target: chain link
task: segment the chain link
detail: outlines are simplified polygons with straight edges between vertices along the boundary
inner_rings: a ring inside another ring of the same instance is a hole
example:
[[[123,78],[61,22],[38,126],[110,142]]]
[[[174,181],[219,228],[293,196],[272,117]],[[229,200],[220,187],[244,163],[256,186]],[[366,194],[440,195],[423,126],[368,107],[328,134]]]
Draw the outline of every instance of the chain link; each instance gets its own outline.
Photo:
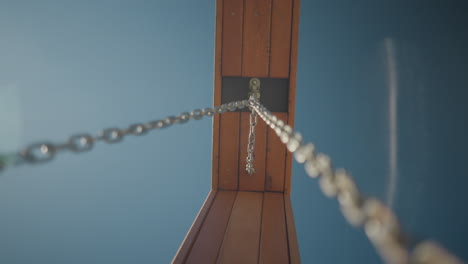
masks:
[[[247,171],[249,175],[251,175],[255,173],[254,164],[253,164],[255,157],[254,153],[255,145],[255,127],[257,124],[257,115],[256,111],[252,108],[249,109],[251,109],[250,120],[250,126],[248,140],[247,152],[246,163],[246,171]],[[250,100],[254,100],[254,96],[250,96]]]
[[[247,163],[246,171],[250,174],[254,173],[253,163],[254,159],[255,133],[255,127],[257,123],[257,114],[272,129],[286,146],[289,152],[293,153],[297,162],[303,164],[306,172],[311,178],[317,178],[322,192],[328,197],[337,199],[343,215],[350,224],[356,227],[363,227],[367,236],[386,263],[405,264],[433,264],[437,263],[452,264],[463,263],[436,243],[431,241],[424,241],[416,246],[414,250],[410,253],[405,242],[405,236],[401,229],[396,216],[390,209],[377,199],[364,196],[358,189],[353,179],[345,170],[339,169],[335,170],[329,157],[322,153],[317,153],[313,143],[304,143],[301,134],[295,131],[258,102],[257,97],[252,97],[248,100],[233,102],[212,108],[196,109],[189,113],[185,112],[177,116],[172,116],[142,124],[133,124],[126,129],[112,128],[104,129],[97,137],[89,134],[77,134],[70,137],[65,143],[55,144],[48,142],[35,143],[30,145],[18,153],[0,154],[0,173],[4,168],[26,164],[35,164],[48,162],[54,159],[57,154],[67,150],[76,153],[86,152],[92,150],[96,142],[101,141],[111,144],[120,142],[128,135],[141,136],[152,130],[162,129],[173,125],[187,123],[190,119],[199,120],[206,116],[211,116],[247,107],[251,108]]]
[[[192,119],[199,120],[206,116],[211,117],[215,115],[229,111],[234,111],[245,108],[249,104],[249,100],[244,100],[225,104],[212,108],[196,109],[191,112],[186,112],[182,113],[177,116],[169,116],[161,120],[156,120],[145,123],[134,124],[125,129],[120,129],[115,127],[103,129],[96,137],[90,134],[80,134],[72,135],[65,143],[54,144],[50,142],[41,142],[32,144],[28,146],[23,150],[17,153],[3,154],[0,153],[0,173],[4,168],[27,164],[36,164],[49,162],[55,158],[57,154],[66,151],[70,151],[74,153],[80,153],[92,150],[96,143],[100,141],[110,144],[121,142],[128,135],[141,136],[151,131],[169,127],[175,124],[183,124]]]
[[[343,215],[350,224],[356,227],[363,227],[367,236],[386,263],[405,264],[433,264],[437,263],[452,264],[458,264],[462,262],[432,241],[425,241],[416,246],[411,255],[396,217],[390,209],[377,199],[365,196],[360,192],[351,176],[343,169],[333,170],[331,159],[325,154],[317,153],[313,143],[304,143],[301,134],[297,132],[280,120],[254,98],[251,98],[249,106],[256,111],[263,121],[275,131],[287,148],[289,152],[293,153],[297,162],[303,164],[306,172],[311,178],[318,178],[320,187],[323,193],[328,197],[337,199]]]

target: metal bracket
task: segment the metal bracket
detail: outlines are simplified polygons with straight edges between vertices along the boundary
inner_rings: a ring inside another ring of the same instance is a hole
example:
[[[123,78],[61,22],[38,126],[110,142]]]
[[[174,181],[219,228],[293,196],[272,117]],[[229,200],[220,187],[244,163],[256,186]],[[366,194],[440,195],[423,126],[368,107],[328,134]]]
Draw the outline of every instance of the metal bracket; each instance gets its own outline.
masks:
[[[260,80],[257,78],[251,78],[249,82],[249,94],[248,92],[249,98],[253,95],[254,96],[259,100],[260,98]]]

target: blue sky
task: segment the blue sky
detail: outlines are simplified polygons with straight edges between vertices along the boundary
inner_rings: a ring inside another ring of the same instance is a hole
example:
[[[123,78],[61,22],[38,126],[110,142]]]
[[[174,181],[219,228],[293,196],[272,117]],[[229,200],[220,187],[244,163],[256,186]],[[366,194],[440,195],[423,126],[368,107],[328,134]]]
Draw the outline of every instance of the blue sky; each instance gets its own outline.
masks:
[[[387,74],[388,62],[384,39],[390,39],[395,47],[398,76],[397,121],[397,179],[394,206],[407,230],[412,231],[411,243],[427,237],[439,240],[466,260],[467,228],[468,216],[463,202],[467,199],[462,183],[468,183],[464,166],[467,128],[463,121],[467,108],[462,100],[467,80],[464,76],[467,38],[460,25],[466,19],[454,1],[443,5],[408,6],[397,2],[377,4],[373,1],[302,1],[299,49],[296,126],[308,140],[316,142],[319,149],[331,156],[338,167],[345,167],[351,172],[364,192],[385,199],[389,188],[389,93]],[[215,1],[110,1],[0,1],[0,147],[2,151],[14,150],[29,143],[47,139],[61,141],[76,132],[96,132],[105,127],[124,126],[211,105],[213,84]],[[92,152],[81,155],[64,154],[48,165],[11,169],[0,175],[0,263],[168,263],[173,257],[209,191],[211,176],[211,120],[206,119],[137,138],[128,138],[119,145],[98,145]],[[299,166],[294,166],[293,191],[292,198],[303,263],[376,263],[380,261],[361,230],[352,229],[340,215],[336,202],[323,198],[315,181],[308,179]]]

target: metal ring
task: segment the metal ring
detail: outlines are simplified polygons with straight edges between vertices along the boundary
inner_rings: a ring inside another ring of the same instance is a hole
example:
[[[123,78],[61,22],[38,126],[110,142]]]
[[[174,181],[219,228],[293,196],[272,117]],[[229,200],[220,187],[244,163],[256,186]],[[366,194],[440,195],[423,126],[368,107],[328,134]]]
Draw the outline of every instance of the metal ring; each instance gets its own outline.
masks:
[[[206,108],[202,109],[203,116],[204,115],[209,116],[213,116],[214,114],[214,110],[211,108]]]
[[[191,116],[190,113],[186,112],[182,113],[177,117],[177,123],[178,123],[182,124],[187,122],[189,121]]]
[[[108,143],[116,143],[122,141],[123,137],[123,133],[120,129],[116,128],[110,128],[106,129],[101,132],[101,136],[104,141]]]
[[[162,120],[154,120],[156,121],[152,121],[148,123],[147,124],[147,128],[150,129],[160,129],[166,127],[166,125],[164,121]]]
[[[81,152],[88,151],[92,149],[94,144],[94,141],[92,136],[87,134],[78,134],[80,135],[75,135],[70,137],[68,141],[68,148],[74,152]]]
[[[130,126],[129,125],[128,131],[133,135],[138,136],[143,135],[147,133],[147,128],[142,124],[134,124]]]
[[[227,109],[230,111],[236,111],[237,109],[237,107],[235,103],[231,102],[232,103],[227,104]]]
[[[196,109],[194,110],[190,113],[190,117],[196,120],[199,120],[203,118],[203,115],[201,110],[200,109]]]
[[[33,144],[29,146],[22,152],[21,151],[21,155],[24,159],[26,161],[30,163],[41,163],[49,161],[53,159],[56,153],[56,150],[53,144],[49,143],[36,143],[38,144]]]
[[[172,125],[177,122],[177,118],[174,116],[168,116],[168,117],[164,119],[165,126],[163,127],[167,127],[171,125]]]

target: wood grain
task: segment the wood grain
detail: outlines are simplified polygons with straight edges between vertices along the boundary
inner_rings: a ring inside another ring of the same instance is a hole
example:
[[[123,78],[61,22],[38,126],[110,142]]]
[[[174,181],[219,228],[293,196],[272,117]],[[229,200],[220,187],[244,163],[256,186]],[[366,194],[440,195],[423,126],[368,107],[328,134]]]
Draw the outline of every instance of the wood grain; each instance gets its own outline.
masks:
[[[282,193],[265,192],[264,196],[262,218],[262,222],[260,246],[260,250],[259,263],[272,264],[279,263],[277,264],[289,263],[288,243],[286,225],[284,203],[284,198]]]
[[[244,14],[243,41],[242,66],[242,76],[247,77],[268,77],[269,69],[270,45],[271,4],[271,0],[251,0],[249,1],[245,1]]]
[[[286,194],[284,194],[284,202],[286,217],[287,231],[288,239],[288,243],[290,258],[290,263],[293,264],[299,264],[300,262],[299,246],[298,244],[296,231],[293,213],[292,207],[290,199],[290,195]]]
[[[219,175],[218,179],[219,189],[226,190],[238,190],[239,156],[239,140],[240,112],[229,112],[222,115],[220,119],[220,143],[219,150],[220,148],[219,167]]]
[[[265,188],[266,191],[272,191],[283,192],[284,190],[285,173],[286,159],[286,148],[274,131],[268,127],[267,134],[268,141],[267,144],[267,152]],[[272,113],[280,119],[287,122],[288,117],[287,113]]]
[[[217,263],[222,264],[237,264],[241,263],[246,264],[257,263],[258,259],[261,221],[261,217],[263,194],[254,192],[245,192],[239,191],[233,207],[231,215],[224,239],[218,257]]]
[[[244,11],[243,1],[237,0],[224,0],[223,5],[223,20],[222,43],[222,72],[223,76],[240,76],[242,69],[242,53],[243,31],[243,9]]]
[[[222,86],[221,67],[222,38],[223,0],[216,0],[216,22],[215,45],[215,53],[214,76],[214,106],[219,106],[221,103],[221,90]],[[219,164],[219,141],[220,119],[219,115],[214,116],[212,126],[213,126],[212,157],[212,190],[217,190],[218,186]]]
[[[201,229],[186,261],[187,264],[192,263],[196,264],[201,263],[215,263],[229,220],[237,192],[231,191],[219,191],[216,196],[211,208],[208,213]]]
[[[271,39],[271,46],[270,67],[269,76],[273,78],[288,78],[289,76],[290,53],[291,43],[292,5],[292,0],[272,0]]]
[[[293,10],[291,42],[290,74],[289,79],[289,96],[288,119],[288,124],[294,128],[295,109],[296,95],[296,81],[298,50],[299,21],[300,5],[300,0],[293,0]],[[292,155],[288,151],[286,159],[286,168],[285,189],[285,193],[290,193],[291,191],[292,162]]]
[[[190,229],[181,245],[172,262],[174,264],[180,264],[184,263],[187,258],[190,251],[195,242],[204,221],[211,207],[216,196],[216,191],[211,191],[207,197],[204,203]]]
[[[245,169],[246,165],[248,138],[250,126],[250,112],[243,112],[241,115],[240,147],[239,174],[239,190],[246,191],[264,191],[265,187],[266,147],[267,128],[265,123],[259,116],[255,131],[255,152],[254,150],[255,157],[254,164],[255,172],[253,175],[249,175]]]

